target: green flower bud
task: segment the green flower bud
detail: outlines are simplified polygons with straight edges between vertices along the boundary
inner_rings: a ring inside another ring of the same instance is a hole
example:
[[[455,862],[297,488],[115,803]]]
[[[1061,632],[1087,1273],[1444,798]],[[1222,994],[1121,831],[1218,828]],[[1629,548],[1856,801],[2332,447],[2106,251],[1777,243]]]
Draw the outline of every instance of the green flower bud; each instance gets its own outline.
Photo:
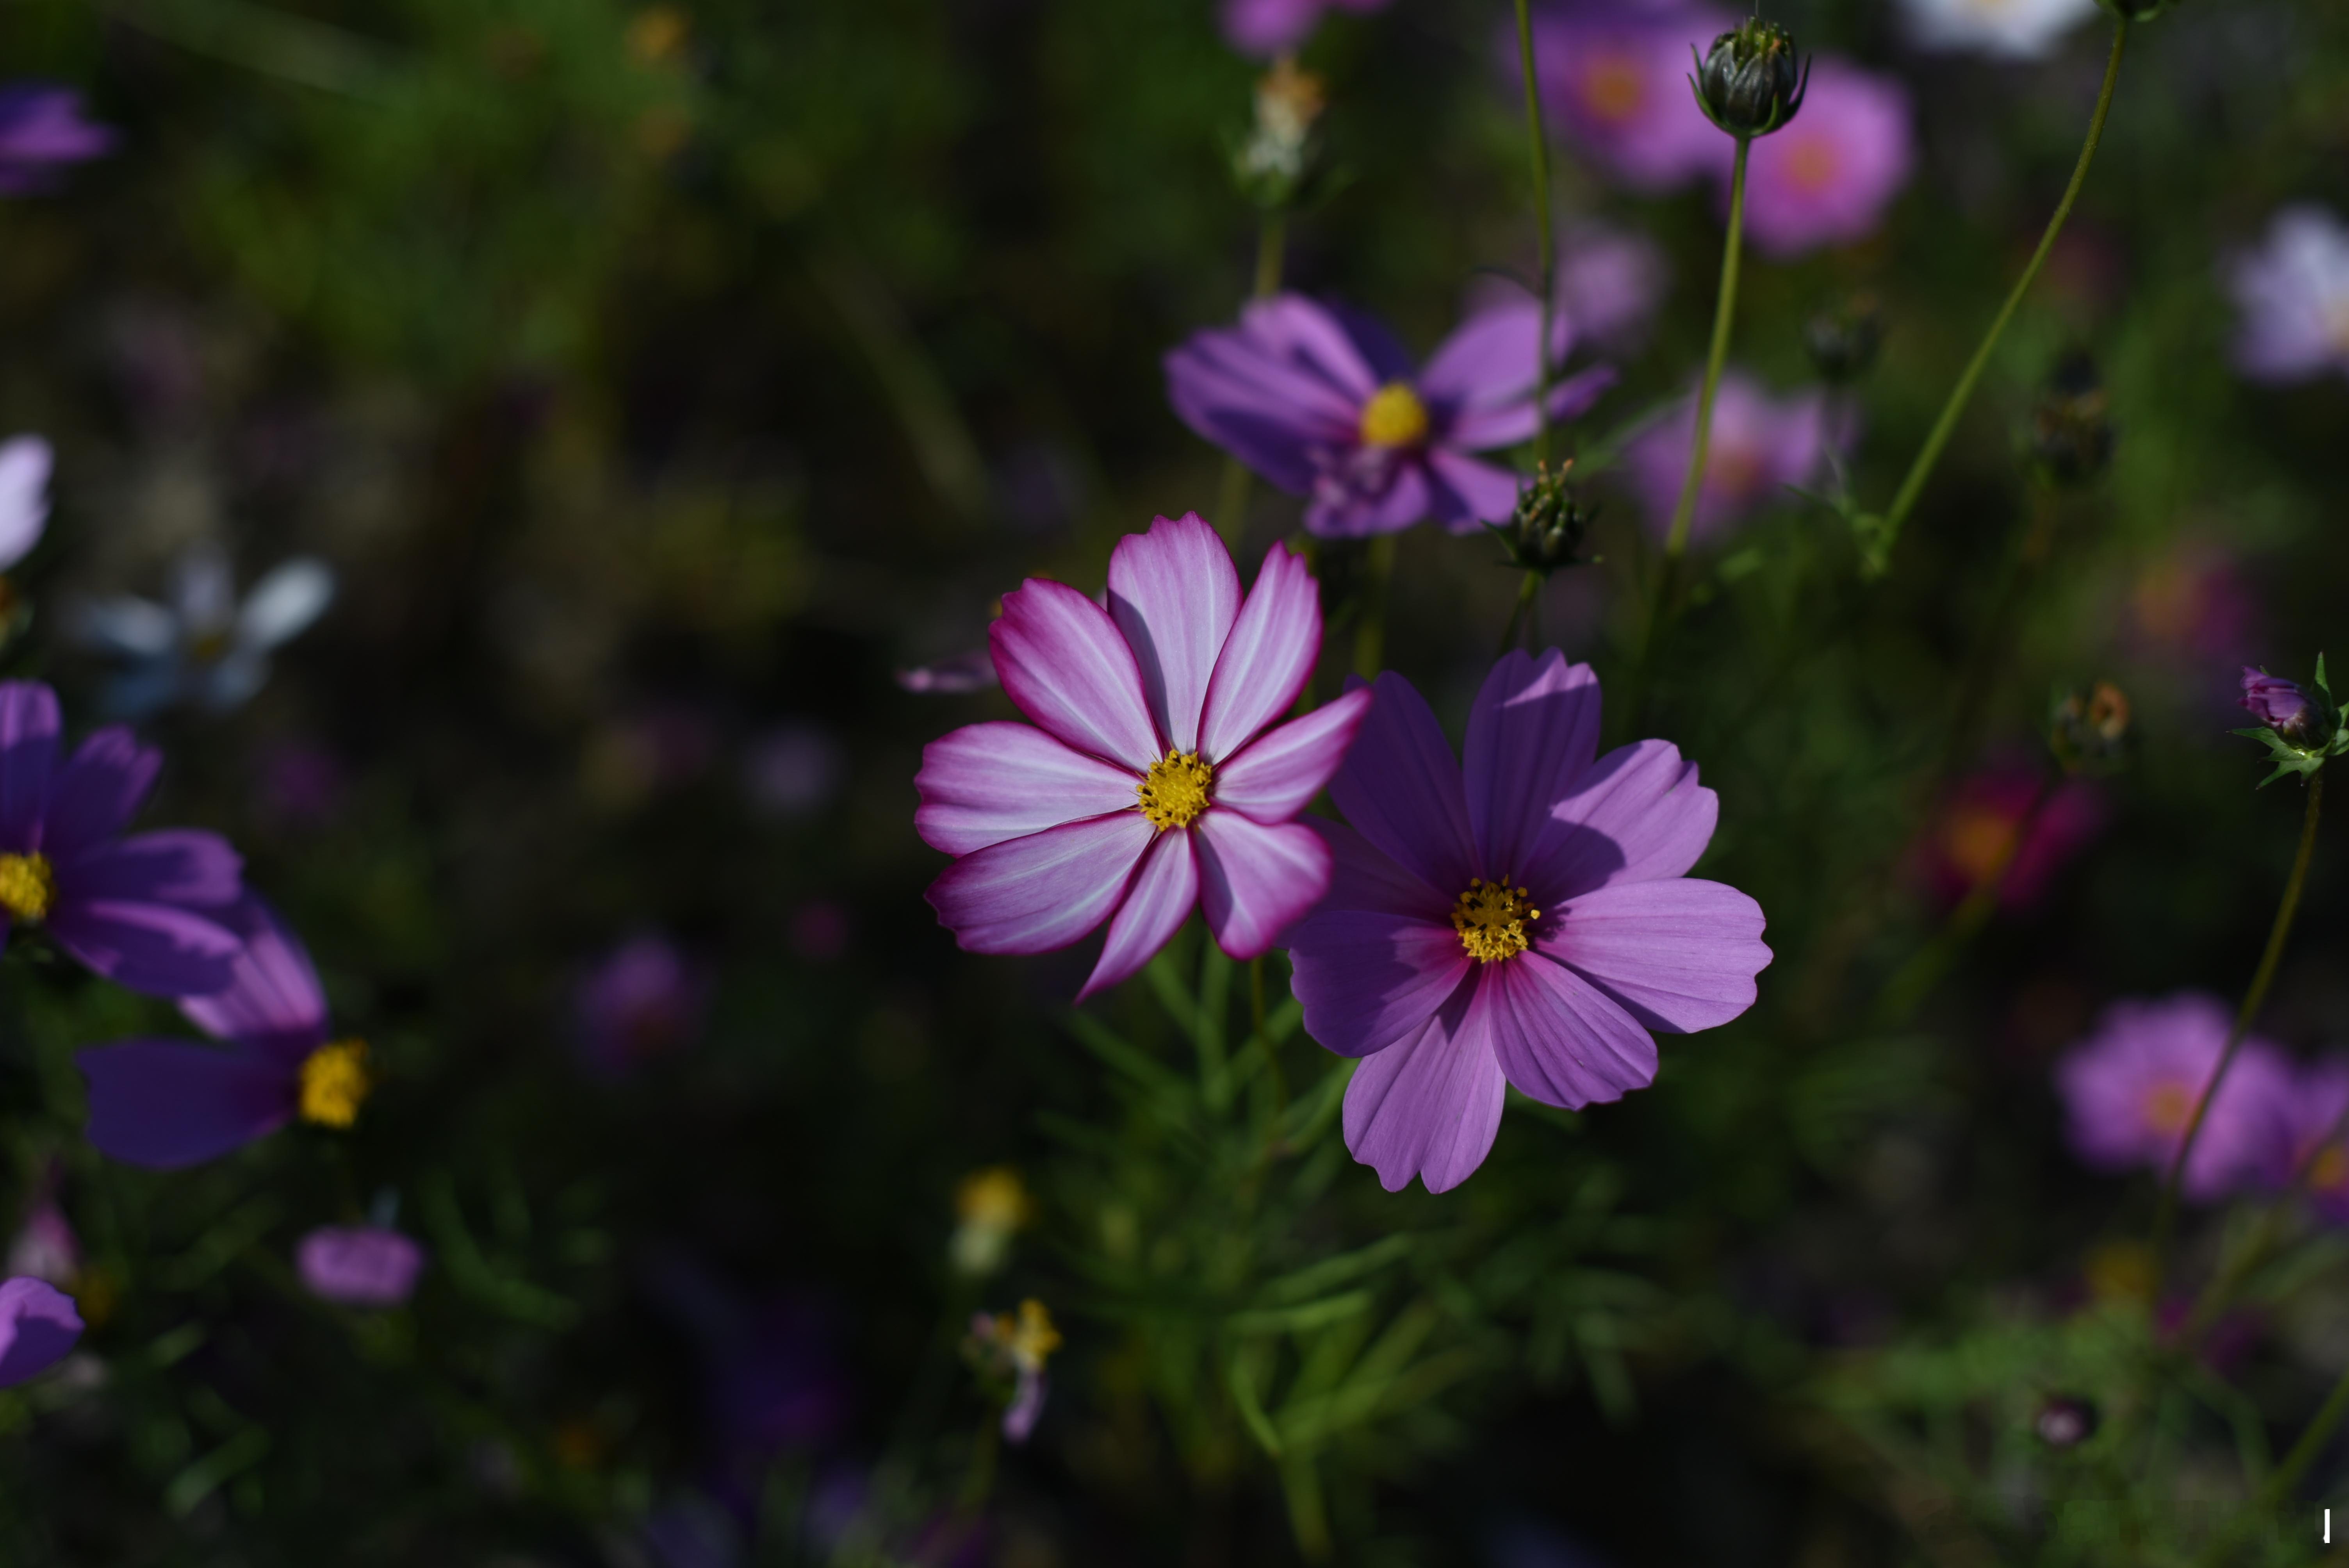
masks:
[[[2109,467],[2115,444],[2115,428],[2110,417],[2110,399],[2094,360],[2085,353],[2075,352],[2061,361],[2033,410],[2028,438],[2028,460],[2033,469],[2045,481],[2057,486],[2076,486],[2095,480]]]
[[[1692,82],[1701,108],[1720,129],[1742,139],[1768,134],[1789,123],[1800,108],[1807,84],[1808,67],[1799,63],[1794,40],[1784,26],[1756,18],[1716,38],[1708,53],[1698,63],[1698,72]]]

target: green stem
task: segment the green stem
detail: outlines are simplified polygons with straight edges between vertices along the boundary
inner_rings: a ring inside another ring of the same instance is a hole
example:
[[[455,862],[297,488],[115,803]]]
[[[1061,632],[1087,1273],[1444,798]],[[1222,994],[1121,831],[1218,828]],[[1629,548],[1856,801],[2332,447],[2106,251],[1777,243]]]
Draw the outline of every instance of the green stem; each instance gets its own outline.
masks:
[[[2349,1371],[2344,1373],[2285,1459],[2270,1475],[2251,1507],[2240,1516],[2234,1526],[2220,1532],[2200,1561],[2214,1565],[2236,1560],[2231,1555],[2238,1542],[2265,1522],[2272,1519],[2349,1412]]]
[[[1365,680],[1374,680],[1382,667],[1385,617],[1398,544],[1395,534],[1381,534],[1369,540],[1361,587],[1361,611],[1355,633],[1354,670]]]
[[[1281,286],[1285,253],[1286,212],[1276,208],[1265,213],[1259,230],[1257,253],[1252,281],[1251,298],[1260,300],[1277,294]],[[1217,529],[1227,543],[1237,543],[1244,531],[1253,475],[1237,457],[1227,456],[1223,469],[1216,513]]]
[[[2154,1227],[2156,1299],[2166,1269],[2181,1176],[2203,1126],[2209,1107],[2260,1009],[2279,965],[2293,923],[2312,858],[2322,808],[2323,775],[2321,770],[2311,776],[2299,847],[2265,948],[2215,1068],[2198,1099],[2178,1149],[2166,1173]]]
[[[1497,654],[1505,655],[1517,643],[1519,628],[1535,604],[1541,581],[1540,573],[1529,569],[1524,573],[1519,590],[1501,638]]]
[[[1537,463],[1547,461],[1550,451],[1547,405],[1551,371],[1549,346],[1553,325],[1556,263],[1550,204],[1550,176],[1547,139],[1544,130],[1531,27],[1529,0],[1516,0],[1515,12],[1521,57],[1537,234],[1540,337],[1537,348],[1537,366],[1536,386],[1534,453]]]
[[[1986,367],[1997,344],[2045,263],[2082,190],[2106,127],[2130,26],[2125,17],[2116,21],[2110,53],[2086,139],[2069,182],[2030,260],[1952,390],[1891,504],[1865,543],[1865,569],[1869,576],[1880,576],[1889,571],[1890,554],[1907,518],[1912,511]]]

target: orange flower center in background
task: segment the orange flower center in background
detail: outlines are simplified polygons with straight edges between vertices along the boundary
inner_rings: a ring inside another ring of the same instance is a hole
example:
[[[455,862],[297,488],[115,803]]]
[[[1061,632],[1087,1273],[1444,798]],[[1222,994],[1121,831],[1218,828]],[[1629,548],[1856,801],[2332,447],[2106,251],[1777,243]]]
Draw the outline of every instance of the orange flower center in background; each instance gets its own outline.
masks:
[[[1597,54],[1585,67],[1581,78],[1582,97],[1591,114],[1603,122],[1617,124],[1629,119],[1643,109],[1647,97],[1647,78],[1636,57],[1620,52],[1603,51]]]
[[[1511,888],[1506,880],[1491,882],[1473,878],[1468,889],[1457,897],[1451,920],[1466,953],[1482,964],[1504,960],[1526,950],[1530,942],[1524,926],[1541,915],[1526,903],[1528,892],[1525,887]]]
[[[2014,850],[2017,822],[2013,814],[1991,807],[1972,806],[1953,810],[1943,831],[1942,847],[1947,860],[1970,885],[1979,886],[1996,874]]]
[[[2336,1143],[2326,1148],[2319,1154],[2311,1167],[2308,1181],[2312,1190],[2322,1192],[2336,1191],[2349,1187],[2349,1153]]]
[[[1830,188],[1842,172],[1843,163],[1837,145],[1826,136],[1816,134],[1805,137],[1796,131],[1797,139],[1785,150],[1784,172],[1787,183],[1802,194],[1816,195]]]
[[[2142,1114],[2147,1127],[2162,1135],[2182,1135],[2192,1115],[2196,1096],[2187,1086],[2175,1082],[2164,1082],[2147,1090],[2142,1103]]]

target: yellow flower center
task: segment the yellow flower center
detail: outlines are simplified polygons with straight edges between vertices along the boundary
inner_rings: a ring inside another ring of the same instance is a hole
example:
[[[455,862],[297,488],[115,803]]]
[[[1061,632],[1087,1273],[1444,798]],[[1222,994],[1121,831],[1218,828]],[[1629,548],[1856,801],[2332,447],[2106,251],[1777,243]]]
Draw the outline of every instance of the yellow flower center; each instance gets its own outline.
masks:
[[[373,1086],[366,1066],[367,1046],[357,1038],[332,1042],[318,1047],[303,1061],[299,1069],[298,1109],[303,1119],[328,1127],[347,1128],[354,1124],[359,1108]]]
[[[2146,1122],[2152,1130],[2165,1135],[2182,1133],[2191,1117],[2196,1097],[2186,1086],[2172,1081],[2157,1085],[2146,1092],[2141,1109]]]
[[[1044,1305],[1033,1297],[1021,1301],[1016,1321],[1008,1314],[999,1318],[999,1330],[1014,1362],[1030,1371],[1040,1371],[1048,1357],[1062,1344],[1061,1336]]]
[[[1152,764],[1144,779],[1136,788],[1140,809],[1154,829],[1185,828],[1209,806],[1209,790],[1213,779],[1213,767],[1201,759],[1197,753],[1170,750],[1166,757]]]
[[[0,908],[15,920],[37,921],[45,917],[55,901],[56,884],[53,868],[47,859],[37,852],[28,855],[0,852]]]
[[[1488,883],[1479,877],[1456,899],[1451,920],[1465,951],[1481,964],[1505,960],[1526,949],[1530,940],[1525,929],[1526,923],[1538,919],[1541,912],[1527,905],[1528,890],[1523,887],[1511,888],[1505,880]]]
[[[1425,439],[1430,424],[1425,407],[1411,387],[1401,382],[1392,382],[1381,387],[1362,407],[1358,432],[1365,445],[1392,448],[1410,447]]]

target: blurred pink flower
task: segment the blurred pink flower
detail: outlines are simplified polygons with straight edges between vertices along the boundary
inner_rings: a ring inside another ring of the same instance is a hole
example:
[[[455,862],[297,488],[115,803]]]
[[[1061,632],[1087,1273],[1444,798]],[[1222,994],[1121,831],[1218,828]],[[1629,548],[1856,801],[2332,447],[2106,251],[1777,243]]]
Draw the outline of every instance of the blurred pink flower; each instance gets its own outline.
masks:
[[[1706,171],[1732,143],[1704,118],[1688,85],[1693,57],[1734,23],[1733,17],[1710,6],[1638,0],[1574,0],[1546,9],[1532,26],[1537,81],[1551,121],[1566,139],[1630,189],[1651,192],[1671,189]],[[1515,26],[1504,24],[1498,53],[1513,85],[1522,71]]]
[[[2134,640],[2155,651],[2199,665],[2241,663],[2248,655],[2248,642],[2260,616],[2260,605],[2235,556],[2224,547],[2209,542],[2186,541],[2141,569],[2130,588],[2127,625]]]
[[[2106,1008],[2090,1037],[2067,1053],[2055,1068],[2056,1086],[2067,1109],[2070,1141],[2081,1161],[2099,1170],[2147,1169],[2164,1176],[2220,1057],[2232,1019],[2226,1003],[2204,992],[2183,992],[2163,1000],[2121,999]],[[2186,1196],[2207,1202],[2260,1183],[2272,1165],[2275,1147],[2273,1108],[2292,1090],[2290,1060],[2269,1041],[2246,1039],[2209,1105],[2180,1184]]]
[[[1317,27],[1325,10],[1337,9],[1365,14],[1381,9],[1389,0],[1221,0],[1218,21],[1226,42],[1239,53],[1262,59],[1291,52],[1302,46]]]
[[[1824,394],[1815,388],[1775,401],[1757,380],[1733,368],[1724,374],[1716,397],[1706,468],[1694,514],[1691,537],[1702,538],[1780,499],[1785,487],[1806,484],[1817,474],[1827,450],[1827,404]],[[1668,528],[1687,470],[1696,419],[1693,396],[1673,415],[1636,438],[1627,453],[1628,478],[1640,499],[1652,531],[1661,536]]]
[[[958,695],[990,688],[999,683],[989,650],[979,646],[921,665],[897,671],[894,679],[902,690],[921,695]]]
[[[789,926],[789,944],[796,955],[811,962],[834,962],[846,953],[852,934],[849,913],[840,903],[818,898],[803,904],[792,914]]]
[[[296,1249],[296,1268],[303,1284],[315,1296],[341,1305],[368,1307],[390,1307],[404,1304],[411,1296],[424,1264],[424,1253],[417,1243],[394,1230],[370,1227],[320,1227],[303,1237]]]
[[[1911,102],[1906,88],[1894,77],[1873,75],[1837,59],[1821,58],[1813,65],[1802,109],[1790,126],[1753,142],[1748,175],[1746,227],[1755,249],[1777,257],[1792,257],[1823,246],[1848,244],[1868,238],[1879,225],[1886,209],[1909,178],[1914,161]],[[1733,153],[1725,138],[1713,154],[1724,180]]]
[[[710,985],[706,973],[664,935],[647,933],[631,937],[604,957],[580,982],[574,997],[574,1035],[588,1067],[602,1076],[621,1076],[652,1057],[669,1054],[694,1043],[703,1029]]]
[[[1928,827],[1916,858],[1929,889],[1937,899],[1950,905],[1961,902],[1994,872],[2012,849],[2013,858],[2000,892],[2000,907],[2011,912],[2036,903],[2055,873],[2096,833],[2105,820],[2102,799],[2092,782],[2074,779],[2056,786],[2024,830],[2024,820],[2041,786],[2030,769],[2000,768],[1980,772],[1958,783]],[[2024,831],[2019,849],[2014,846],[2017,830]]]

